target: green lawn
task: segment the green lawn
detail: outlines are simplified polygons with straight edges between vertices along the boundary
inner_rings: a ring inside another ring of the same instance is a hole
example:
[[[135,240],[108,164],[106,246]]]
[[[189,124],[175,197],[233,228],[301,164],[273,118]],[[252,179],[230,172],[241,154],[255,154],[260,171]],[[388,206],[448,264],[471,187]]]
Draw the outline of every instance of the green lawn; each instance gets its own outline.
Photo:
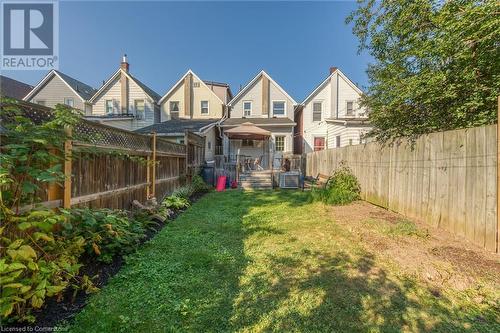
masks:
[[[464,331],[499,331],[500,326],[495,308],[498,304],[477,304],[464,294],[449,290],[435,297],[426,284],[401,270],[390,259],[369,251],[349,229],[335,222],[331,214],[321,203],[308,203],[306,192],[231,192],[208,194],[161,231],[154,239],[143,246],[139,252],[129,257],[126,265],[108,285],[92,297],[90,302],[70,326],[71,332],[217,332],[226,331],[337,332],[368,331],[374,332],[423,331],[449,332]]]

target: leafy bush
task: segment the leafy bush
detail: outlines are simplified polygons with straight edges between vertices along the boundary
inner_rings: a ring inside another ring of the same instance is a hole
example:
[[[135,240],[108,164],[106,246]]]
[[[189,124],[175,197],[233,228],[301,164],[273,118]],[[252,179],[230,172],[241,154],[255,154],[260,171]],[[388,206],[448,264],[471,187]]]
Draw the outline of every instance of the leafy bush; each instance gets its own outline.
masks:
[[[84,250],[84,239],[80,237],[66,238],[54,231],[61,227],[65,218],[50,210],[35,210],[23,215],[15,216],[10,210],[3,207],[1,217],[3,224],[0,228],[1,239],[0,244],[0,284],[1,288],[0,311],[2,318],[16,319],[22,321],[33,321],[34,317],[30,313],[32,308],[40,308],[47,297],[58,295],[68,286],[93,290],[93,287],[86,276],[81,280],[76,277],[81,266],[78,261],[79,257]]]
[[[342,205],[352,202],[360,198],[360,186],[357,178],[353,175],[351,170],[343,160],[334,172],[332,176],[324,188],[313,188],[311,192],[311,198],[315,201],[321,201],[327,204]]]
[[[208,192],[211,188],[211,186],[210,186],[204,182],[203,178],[199,175],[194,175],[192,178],[192,184],[194,188],[195,192]]]
[[[192,184],[188,184],[181,187],[180,187],[173,191],[172,196],[179,197],[187,200],[195,193],[195,189],[193,185]]]
[[[102,209],[74,208],[76,209],[61,210],[67,219],[63,226],[62,234],[69,238],[82,237],[85,241],[85,251],[90,255],[98,255],[97,260],[110,263],[114,255],[127,253],[135,249],[140,242],[145,237],[146,229],[140,220],[130,219],[125,211],[118,210]]]
[[[186,208],[190,206],[190,204],[188,200],[182,197],[172,195],[170,196],[165,198],[163,202],[162,201],[162,206],[169,209],[178,210]]]

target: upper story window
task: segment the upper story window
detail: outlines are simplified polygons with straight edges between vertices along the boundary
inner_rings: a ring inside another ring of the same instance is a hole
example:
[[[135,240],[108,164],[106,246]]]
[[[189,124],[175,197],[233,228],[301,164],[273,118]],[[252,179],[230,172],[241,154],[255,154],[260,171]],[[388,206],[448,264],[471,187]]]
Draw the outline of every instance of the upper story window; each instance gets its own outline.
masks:
[[[352,101],[347,101],[346,104],[346,115],[349,116],[353,116],[354,114],[354,102]]]
[[[44,106],[46,105],[46,101],[44,100],[38,100],[34,103]]]
[[[106,114],[112,114],[114,111],[114,105],[113,100],[106,100],[105,103],[105,108]]]
[[[313,121],[321,121],[322,115],[322,102],[314,102],[313,105]]]
[[[145,119],[145,104],[143,99],[138,99],[140,100],[134,100],[134,104],[135,114],[137,119]]]
[[[196,81],[197,82],[193,82],[193,87],[195,88],[199,88],[200,86],[200,82]]]
[[[201,101],[201,114],[208,114],[209,112],[209,101]]]
[[[244,101],[243,104],[244,116],[250,116],[252,112],[252,102],[250,101]]]
[[[273,101],[273,105],[272,103],[273,109],[273,115],[278,116],[284,116],[285,114],[285,107],[286,103],[283,101]]]
[[[74,99],[72,98],[64,98],[64,104],[71,107],[74,107]]]

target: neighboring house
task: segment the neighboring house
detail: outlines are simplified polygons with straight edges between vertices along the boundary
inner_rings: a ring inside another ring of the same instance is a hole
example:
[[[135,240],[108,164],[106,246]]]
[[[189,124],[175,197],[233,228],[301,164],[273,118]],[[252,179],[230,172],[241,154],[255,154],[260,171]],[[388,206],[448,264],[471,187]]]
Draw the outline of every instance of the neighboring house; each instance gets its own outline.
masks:
[[[92,108],[89,100],[96,91],[94,88],[59,71],[55,70],[51,70],[47,74],[23,99],[26,101],[42,105],[53,108],[57,104],[65,104],[74,108],[79,109],[85,112],[85,114],[90,114]]]
[[[226,105],[232,96],[230,88],[227,84],[211,82],[202,80],[192,71],[188,70],[186,74],[182,76],[160,100],[159,103],[161,107],[161,122],[173,119],[220,119],[228,114]]]
[[[91,98],[92,108],[91,114],[86,114],[89,120],[97,121],[107,125],[133,131],[153,124],[159,122],[160,118],[160,108],[158,103],[160,96],[155,92],[129,73],[129,64],[125,55],[122,61],[119,69],[115,72]]]
[[[160,136],[166,137],[172,141],[180,143],[184,143],[184,133],[187,130],[206,137],[205,145],[205,159],[208,161],[213,159],[216,152],[216,147],[220,147],[222,143],[219,129],[216,125],[227,115],[227,103],[232,97],[232,93],[228,84],[201,80],[193,71],[189,70],[169,90],[159,101],[161,112],[161,123],[139,130],[139,132],[146,133],[154,131]]]
[[[331,67],[329,76],[295,109],[295,121],[299,124],[295,130],[295,153],[300,154],[322,149],[333,148],[362,143],[364,135],[371,129],[368,119],[368,115],[365,108],[360,107],[359,102],[362,92],[351,80],[336,67]]]
[[[0,96],[12,98],[16,99],[21,100],[33,89],[33,86],[27,84],[10,78],[5,76],[0,75]]]
[[[244,123],[249,123],[258,128],[248,129],[254,132],[269,132],[269,136],[258,139],[250,133],[231,133],[232,140],[227,134],[223,136],[224,155],[232,161],[237,154],[253,159],[260,159],[261,165],[268,168],[272,158],[276,163],[283,154],[293,154],[293,129],[296,124],[293,119],[296,102],[287,92],[264,71],[260,71],[229,103],[230,111],[230,117],[222,122],[223,131],[236,128],[245,128]],[[242,139],[246,135],[251,139]]]
[[[136,131],[143,134],[148,134],[154,132],[159,136],[173,142],[184,144],[185,142],[185,136],[186,130],[205,137],[205,160],[210,161],[214,159],[215,152],[215,148],[218,142],[221,142],[219,131],[217,127],[217,124],[220,119],[173,119],[142,128]]]

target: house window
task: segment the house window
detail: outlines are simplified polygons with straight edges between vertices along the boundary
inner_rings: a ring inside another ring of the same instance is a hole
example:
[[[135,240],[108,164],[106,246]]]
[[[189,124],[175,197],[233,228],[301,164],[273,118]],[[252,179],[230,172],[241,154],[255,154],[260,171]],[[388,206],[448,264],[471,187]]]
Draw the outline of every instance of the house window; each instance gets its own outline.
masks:
[[[325,148],[325,138],[323,137],[315,137],[314,140],[314,151],[318,151],[326,149]]]
[[[314,102],[313,105],[313,121],[321,121],[322,113],[322,103],[320,102]]]
[[[193,82],[193,87],[195,88],[199,88],[200,86],[200,82]]]
[[[105,106],[106,114],[113,114],[114,110],[113,100],[106,100],[105,102]]]
[[[64,98],[64,104],[71,107],[74,107],[74,99],[72,98]]]
[[[144,100],[142,99],[138,100],[134,100],[134,105],[136,118],[139,119],[145,119],[145,107]]]
[[[212,148],[212,146],[211,141],[208,141],[207,146],[208,150],[211,150]]]
[[[208,114],[209,112],[209,102],[207,101],[201,101],[201,114]]]
[[[250,101],[244,101],[243,104],[244,114],[245,118],[246,116],[250,116],[252,111],[252,102]]]
[[[171,117],[171,119],[178,119],[179,115],[179,101],[170,101],[169,104],[169,110]]]
[[[242,142],[242,147],[253,147],[254,145],[254,144],[253,140],[247,139],[243,139]]]
[[[37,104],[44,106],[46,105],[46,101],[44,100],[37,100],[36,103]]]
[[[341,144],[341,136],[339,135],[340,136],[336,136],[336,147],[339,148]]]
[[[352,145],[353,143],[353,139],[349,139],[349,145]]]
[[[285,137],[283,136],[276,136],[275,139],[275,145],[276,151],[284,151],[285,149]]]
[[[354,108],[353,101],[347,101],[346,104],[346,112],[347,116],[353,116],[354,114]]]
[[[273,115],[276,115],[281,116],[285,115],[285,102],[283,101],[273,101]]]

